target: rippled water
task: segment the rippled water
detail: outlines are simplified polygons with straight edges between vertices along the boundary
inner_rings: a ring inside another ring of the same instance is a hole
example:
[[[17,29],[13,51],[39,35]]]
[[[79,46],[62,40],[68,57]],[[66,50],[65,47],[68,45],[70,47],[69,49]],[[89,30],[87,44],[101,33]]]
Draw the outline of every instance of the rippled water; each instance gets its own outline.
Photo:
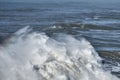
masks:
[[[5,44],[7,40],[14,35],[15,32],[22,28],[26,26],[30,26],[33,30],[33,32],[43,32],[47,34],[47,36],[51,37],[58,33],[63,33],[68,34],[73,36],[77,39],[81,38],[81,37],[85,38],[94,46],[95,50],[99,51],[100,53],[99,55],[104,59],[103,64],[107,70],[112,71],[112,73],[118,76],[120,76],[120,53],[119,55],[120,47],[120,8],[119,3],[117,4],[106,5],[105,3],[104,5],[98,4],[92,4],[81,2],[75,3],[77,2],[67,2],[69,3],[64,2],[62,3],[38,3],[40,4],[34,3],[0,3],[0,43],[3,44],[1,43]]]
[[[89,40],[90,40],[97,50],[115,51],[119,51],[120,41],[120,10],[119,5],[115,4],[117,5],[105,6],[107,5],[101,6],[96,4],[81,3],[72,3],[68,2],[70,3],[43,3],[37,4],[13,3],[1,3],[0,6],[0,35],[3,36],[14,32],[22,27],[28,26],[28,25],[32,27],[36,30],[40,31],[51,30],[50,32],[55,32],[53,31],[60,32],[67,32],[71,34],[73,33],[77,33],[74,35],[81,35],[85,37]],[[57,27],[53,29],[47,28],[51,26],[55,26]],[[61,27],[61,28],[59,27],[60,25]]]

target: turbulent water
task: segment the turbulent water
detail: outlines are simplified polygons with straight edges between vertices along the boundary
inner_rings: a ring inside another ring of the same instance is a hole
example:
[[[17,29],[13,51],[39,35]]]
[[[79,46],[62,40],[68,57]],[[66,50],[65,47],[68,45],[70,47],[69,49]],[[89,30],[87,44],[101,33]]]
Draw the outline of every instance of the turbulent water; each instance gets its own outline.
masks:
[[[91,44],[83,38],[82,38],[78,40],[76,39],[72,36],[64,34],[57,34],[53,37],[52,38],[45,35],[47,34],[43,33],[38,33],[34,32],[30,33],[28,32],[30,31],[27,26],[26,28],[24,28],[15,33],[14,36],[9,39],[5,45],[0,47],[0,80],[101,80],[102,77],[102,80],[119,80],[118,78],[110,74],[110,72],[106,71],[103,70],[101,64],[100,65],[101,59],[95,51]]]
[[[38,3],[0,3],[0,80],[120,80],[120,65],[120,8],[119,3],[106,5],[107,4],[99,4],[79,2],[68,2],[42,3],[36,4]]]

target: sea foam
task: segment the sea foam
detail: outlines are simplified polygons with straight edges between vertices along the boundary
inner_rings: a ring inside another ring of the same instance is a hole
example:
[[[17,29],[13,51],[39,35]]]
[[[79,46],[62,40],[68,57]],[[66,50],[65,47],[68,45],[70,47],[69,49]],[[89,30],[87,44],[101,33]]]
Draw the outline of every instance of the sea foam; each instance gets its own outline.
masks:
[[[107,72],[103,70],[100,61],[101,63],[101,58],[99,57],[97,53],[89,42],[83,38],[82,38],[79,40],[75,38],[71,35],[63,34],[56,34],[55,36],[51,37],[49,37],[44,33],[30,32],[29,26],[24,28],[16,32],[4,45],[0,47],[0,80],[120,80],[120,79],[119,79],[108,72]]]

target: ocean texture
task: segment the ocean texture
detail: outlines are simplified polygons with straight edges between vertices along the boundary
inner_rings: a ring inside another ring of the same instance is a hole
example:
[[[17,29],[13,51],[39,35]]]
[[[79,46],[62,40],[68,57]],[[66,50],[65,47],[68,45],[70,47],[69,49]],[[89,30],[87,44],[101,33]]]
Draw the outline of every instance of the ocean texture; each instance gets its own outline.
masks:
[[[92,4],[81,2],[76,3],[76,2],[68,2],[59,3],[57,2],[55,3],[0,3],[0,80],[119,80],[120,74],[120,11],[119,4],[104,5],[98,4]]]

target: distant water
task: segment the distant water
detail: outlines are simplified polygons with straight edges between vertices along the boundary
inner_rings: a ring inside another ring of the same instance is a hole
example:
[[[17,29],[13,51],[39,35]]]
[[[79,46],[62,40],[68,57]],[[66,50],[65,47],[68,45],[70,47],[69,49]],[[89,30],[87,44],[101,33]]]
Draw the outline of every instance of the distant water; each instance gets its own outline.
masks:
[[[38,3],[40,4],[34,3],[0,3],[0,45],[1,43],[0,52],[0,80],[9,80],[7,79],[16,80],[40,80],[38,79],[47,80],[101,80],[102,76],[104,78],[102,80],[120,80],[114,76],[109,73],[111,73],[119,77],[120,77],[120,20],[120,8],[119,4],[108,5],[92,4],[80,2],[79,3],[71,2],[65,3]],[[100,56],[103,58],[100,58],[95,50],[101,53]],[[30,30],[25,26],[30,26],[32,30],[28,31]],[[115,52],[117,53],[110,53]]]

